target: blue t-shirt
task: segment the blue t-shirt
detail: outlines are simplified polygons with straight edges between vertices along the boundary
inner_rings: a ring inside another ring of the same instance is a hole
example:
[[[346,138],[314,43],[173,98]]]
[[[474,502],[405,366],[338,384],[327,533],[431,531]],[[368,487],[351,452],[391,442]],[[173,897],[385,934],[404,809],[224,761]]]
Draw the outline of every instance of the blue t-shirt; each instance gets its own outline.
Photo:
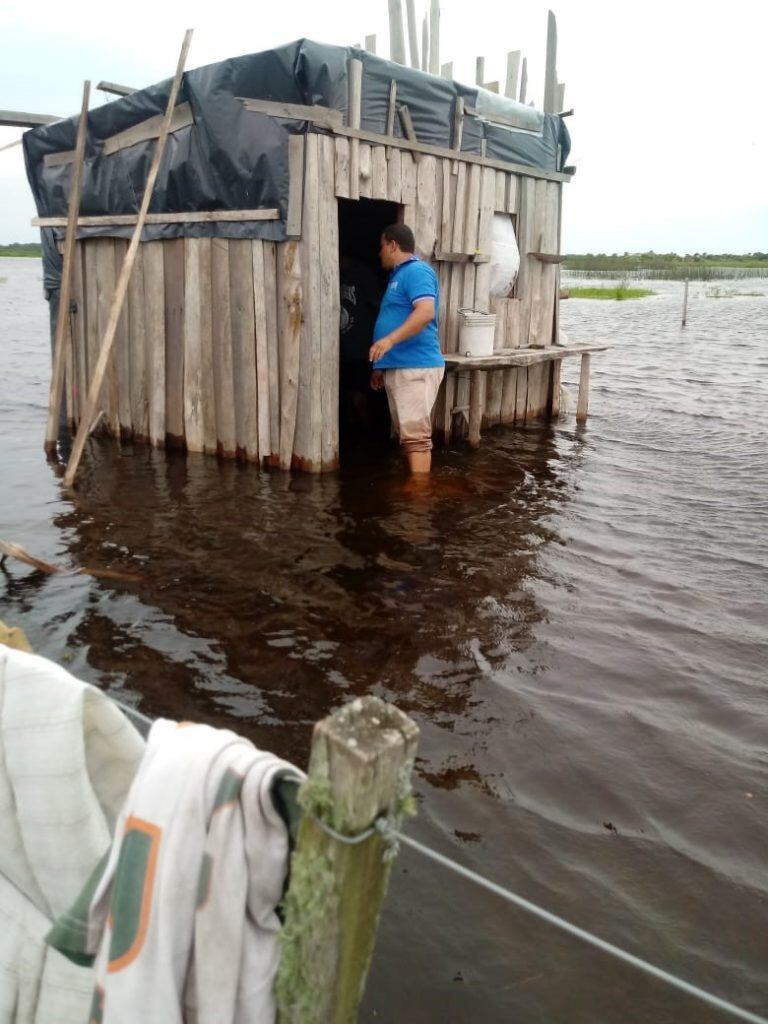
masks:
[[[415,369],[445,366],[439,343],[437,315],[439,297],[437,276],[429,265],[416,256],[393,269],[380,308],[374,329],[373,340],[377,341],[401,326],[412,312],[416,301],[423,298],[434,299],[435,316],[422,330],[411,338],[396,344],[381,359],[374,363],[374,369]]]

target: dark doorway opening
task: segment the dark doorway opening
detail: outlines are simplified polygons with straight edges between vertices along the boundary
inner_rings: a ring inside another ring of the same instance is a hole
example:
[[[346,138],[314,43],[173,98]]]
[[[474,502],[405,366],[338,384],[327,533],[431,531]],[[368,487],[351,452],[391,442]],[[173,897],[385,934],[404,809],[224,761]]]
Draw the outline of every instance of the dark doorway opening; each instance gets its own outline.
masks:
[[[371,367],[368,358],[376,316],[387,281],[387,273],[381,269],[379,258],[379,244],[381,233],[385,227],[398,221],[401,206],[386,201],[362,199],[358,201],[338,199],[340,285],[341,291],[339,418],[341,460],[349,459],[352,453],[373,443],[388,443],[390,436],[390,419],[385,391],[373,391],[370,386]]]

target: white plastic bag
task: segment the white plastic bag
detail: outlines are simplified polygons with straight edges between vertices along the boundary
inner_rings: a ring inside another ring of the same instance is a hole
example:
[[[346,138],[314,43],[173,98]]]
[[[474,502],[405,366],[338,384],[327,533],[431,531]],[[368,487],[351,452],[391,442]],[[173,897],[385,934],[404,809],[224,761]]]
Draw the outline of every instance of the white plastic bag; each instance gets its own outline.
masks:
[[[494,213],[492,223],[492,234],[490,258],[490,298],[496,298],[508,296],[516,280],[520,265],[520,254],[516,240],[511,215],[502,213]]]

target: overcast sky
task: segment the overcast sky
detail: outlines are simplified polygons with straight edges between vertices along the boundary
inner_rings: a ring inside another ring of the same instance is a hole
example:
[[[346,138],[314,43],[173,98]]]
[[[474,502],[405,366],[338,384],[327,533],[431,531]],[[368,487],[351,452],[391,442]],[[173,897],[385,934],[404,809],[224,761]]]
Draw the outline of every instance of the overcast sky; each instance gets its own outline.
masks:
[[[566,85],[566,107],[576,109],[569,123],[577,175],[566,188],[563,248],[571,252],[677,251],[744,252],[768,250],[768,132],[765,126],[766,40],[768,36],[768,2],[737,0],[711,5],[680,0],[626,4],[616,0],[570,0],[555,8],[559,34],[558,73]],[[227,0],[179,3],[133,0],[127,4],[38,0],[24,5],[18,0],[4,9],[0,53],[0,108],[69,115],[80,108],[83,79],[116,81],[138,87],[172,76],[185,27],[195,28],[188,68],[239,54],[258,51],[305,36],[329,44],[353,44],[376,32],[379,54],[388,55],[387,2],[355,0],[242,4]],[[529,98],[542,106],[547,4],[536,1],[512,4],[489,0],[442,0],[440,60],[454,62],[454,77],[472,84],[476,55],[486,57],[486,80],[504,79],[507,50],[521,49],[529,61]],[[0,243],[37,239],[38,233],[28,222],[36,214],[25,176],[20,146],[0,153]],[[0,127],[0,147],[18,137],[21,130]],[[416,0],[419,26],[426,0]],[[108,98],[94,90],[92,107]]]

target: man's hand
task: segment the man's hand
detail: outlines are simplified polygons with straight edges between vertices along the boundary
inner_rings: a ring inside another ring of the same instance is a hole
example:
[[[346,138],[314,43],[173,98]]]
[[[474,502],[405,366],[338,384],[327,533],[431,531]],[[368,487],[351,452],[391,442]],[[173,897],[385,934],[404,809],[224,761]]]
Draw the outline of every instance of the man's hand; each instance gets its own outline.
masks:
[[[381,390],[384,386],[384,371],[380,370],[373,370],[370,380],[370,385],[372,389],[376,391]]]
[[[385,337],[375,342],[371,347],[369,351],[369,359],[371,362],[375,362],[382,358],[393,346],[395,342],[388,336]]]

